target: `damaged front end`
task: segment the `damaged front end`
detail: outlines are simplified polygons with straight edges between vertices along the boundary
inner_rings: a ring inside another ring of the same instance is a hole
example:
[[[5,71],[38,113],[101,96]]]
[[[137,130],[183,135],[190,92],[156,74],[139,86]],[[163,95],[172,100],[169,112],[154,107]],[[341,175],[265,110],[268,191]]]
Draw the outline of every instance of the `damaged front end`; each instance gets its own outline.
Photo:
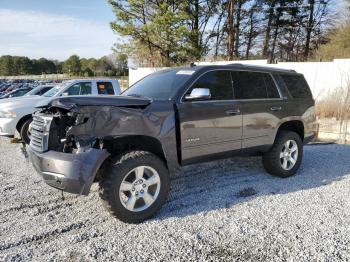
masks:
[[[34,114],[30,132],[31,142],[28,151],[29,157],[34,167],[48,185],[66,192],[84,195],[88,195],[97,172],[100,168],[105,160],[109,157],[109,153],[101,147],[98,139],[94,138],[87,139],[83,137],[80,139],[69,133],[71,128],[84,123],[84,119],[81,120],[79,112],[70,111],[60,108],[50,108]]]

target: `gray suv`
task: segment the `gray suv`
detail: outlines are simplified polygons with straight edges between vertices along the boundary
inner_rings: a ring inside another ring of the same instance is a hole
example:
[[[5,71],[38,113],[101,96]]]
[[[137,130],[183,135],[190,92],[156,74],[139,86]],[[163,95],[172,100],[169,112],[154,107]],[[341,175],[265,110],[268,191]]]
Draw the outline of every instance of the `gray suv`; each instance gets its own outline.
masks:
[[[42,104],[39,111],[34,114],[32,126],[32,140],[28,149],[31,162],[47,184],[57,189],[76,194],[88,195],[93,181],[100,181],[100,195],[106,208],[115,216],[125,222],[135,223],[143,221],[156,213],[166,200],[170,189],[170,176],[181,166],[239,155],[261,155],[265,169],[270,174],[284,178],[294,175],[301,164],[303,155],[303,146],[314,138],[317,126],[314,103],[309,87],[303,76],[293,71],[235,64],[224,66],[196,66],[170,69],[154,73],[136,83],[118,97],[60,97]]]

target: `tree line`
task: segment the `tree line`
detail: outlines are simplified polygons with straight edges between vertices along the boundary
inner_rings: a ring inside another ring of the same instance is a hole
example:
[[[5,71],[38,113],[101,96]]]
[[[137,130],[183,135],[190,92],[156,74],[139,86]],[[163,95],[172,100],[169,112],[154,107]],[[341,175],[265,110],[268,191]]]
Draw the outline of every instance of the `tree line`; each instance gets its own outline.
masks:
[[[338,23],[336,27],[331,28],[327,34],[327,39],[326,44],[321,45],[317,51],[315,52],[314,59],[318,61],[327,61],[332,60],[338,58],[350,58],[350,0],[344,0],[344,7],[343,13],[338,14],[345,17],[341,19],[341,23]]]
[[[124,38],[125,42],[115,44],[115,49],[120,52],[126,53],[135,59],[140,65],[157,66],[164,66],[177,65],[205,59],[220,60],[253,59],[267,59],[272,63],[276,61],[306,61],[314,55],[319,46],[327,42],[327,34],[334,16],[334,11],[331,6],[334,0],[166,0],[162,1],[154,0],[109,0],[117,19],[111,23],[112,29]]]
[[[51,60],[44,58],[36,59],[32,59],[22,56],[14,56],[6,55],[0,57],[0,76],[34,75],[49,74],[60,74],[64,73],[73,76],[83,76],[87,77],[96,76],[122,76],[127,74],[127,56],[124,54],[119,54],[117,55],[105,56],[99,59],[91,58],[88,59],[84,58],[80,58],[76,55],[73,55],[66,60],[62,62],[55,60]]]

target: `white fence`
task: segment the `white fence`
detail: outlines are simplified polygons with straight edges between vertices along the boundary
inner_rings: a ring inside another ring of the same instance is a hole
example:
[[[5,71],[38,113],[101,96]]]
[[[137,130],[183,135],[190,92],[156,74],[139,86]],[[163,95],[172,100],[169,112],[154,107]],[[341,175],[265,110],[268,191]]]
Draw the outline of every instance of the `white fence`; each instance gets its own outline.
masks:
[[[332,62],[283,62],[276,64],[267,64],[266,60],[231,61],[217,62],[200,62],[195,64],[202,65],[216,64],[219,65],[235,63],[259,65],[274,67],[278,68],[291,69],[303,74],[308,82],[312,91],[314,98],[317,100],[328,95],[333,90],[339,87],[346,87],[350,82],[350,59],[337,59]],[[136,69],[129,69],[129,86],[147,75],[165,68],[140,68]]]

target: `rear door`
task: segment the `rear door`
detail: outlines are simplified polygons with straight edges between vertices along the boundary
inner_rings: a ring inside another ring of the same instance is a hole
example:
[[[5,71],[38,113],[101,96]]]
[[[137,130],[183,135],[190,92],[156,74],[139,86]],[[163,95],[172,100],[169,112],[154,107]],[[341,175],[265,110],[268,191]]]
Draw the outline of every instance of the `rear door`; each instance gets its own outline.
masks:
[[[194,88],[206,88],[210,89],[211,99],[203,101],[189,101],[183,100],[177,105],[179,114],[180,126],[181,148],[181,152],[183,164],[190,163],[194,160],[198,161],[198,158],[207,158],[217,154],[228,154],[232,151],[241,149],[242,127],[242,116],[240,112],[239,105],[233,99],[232,79],[229,70],[216,70],[205,73],[196,80],[188,90],[184,96],[190,94]]]
[[[258,147],[266,145],[267,146],[272,144],[274,140],[275,130],[281,120],[286,114],[286,110],[283,100],[271,74],[263,72],[239,71],[233,71],[232,73],[233,85],[236,99],[240,102],[240,108],[243,115],[243,125],[242,148],[247,148]]]

